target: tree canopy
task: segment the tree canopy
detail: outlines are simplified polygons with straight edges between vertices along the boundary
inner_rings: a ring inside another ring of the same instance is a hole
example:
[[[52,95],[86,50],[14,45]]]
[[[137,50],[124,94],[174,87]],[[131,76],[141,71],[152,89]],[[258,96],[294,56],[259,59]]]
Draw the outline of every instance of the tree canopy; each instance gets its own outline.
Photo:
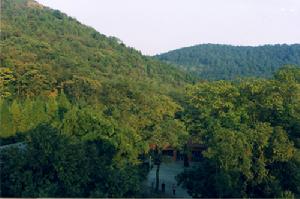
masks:
[[[175,64],[179,67],[196,74],[202,79],[215,80],[228,80],[246,77],[265,77],[270,78],[281,66],[291,64],[300,65],[300,44],[286,45],[287,44],[279,45],[265,45],[256,47],[246,46],[216,45],[218,44],[202,44],[175,50],[155,56],[157,59]]]
[[[200,197],[288,197],[294,194],[299,195],[300,191],[299,160],[299,153],[300,95],[299,68],[287,67],[277,72],[274,79],[268,80],[244,80],[233,82],[226,81],[204,82],[188,88],[187,95],[189,108],[185,112],[185,121],[191,136],[192,136],[205,146],[202,160],[197,168],[188,170],[178,176],[179,182],[183,184],[193,196]]]
[[[203,145],[202,158],[197,167],[188,169],[178,176],[178,182],[184,185],[193,197],[299,197],[300,191],[300,152],[300,71],[298,66],[286,66],[278,69],[279,65],[299,63],[299,45],[266,46],[257,48],[204,45],[208,50],[201,50],[201,72],[200,76],[210,79],[229,79],[231,80],[210,81],[202,80],[174,66],[143,55],[137,50],[127,47],[119,39],[102,35],[93,29],[58,11],[43,6],[32,0],[2,0],[1,6],[0,105],[0,143],[1,197],[140,197],[145,188],[142,186],[149,170],[145,158],[152,156],[157,164],[157,189],[159,185],[159,167],[163,150],[168,146],[182,150],[188,140]],[[270,78],[234,79],[238,76],[257,76]],[[188,66],[192,72],[198,64],[198,58]],[[185,53],[179,59],[194,59]],[[276,70],[274,77],[269,76]]]

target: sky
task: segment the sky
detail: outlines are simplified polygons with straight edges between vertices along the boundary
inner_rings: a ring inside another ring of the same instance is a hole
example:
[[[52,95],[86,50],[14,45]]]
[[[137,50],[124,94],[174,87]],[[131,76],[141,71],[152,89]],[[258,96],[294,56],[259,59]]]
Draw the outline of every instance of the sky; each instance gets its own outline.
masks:
[[[101,33],[110,36],[114,36],[120,39],[128,46],[136,48],[146,55],[153,55],[184,47],[205,43],[211,43],[254,46],[266,44],[300,43],[300,0],[36,0],[40,3],[51,8],[59,10],[75,18],[84,24],[91,26]]]

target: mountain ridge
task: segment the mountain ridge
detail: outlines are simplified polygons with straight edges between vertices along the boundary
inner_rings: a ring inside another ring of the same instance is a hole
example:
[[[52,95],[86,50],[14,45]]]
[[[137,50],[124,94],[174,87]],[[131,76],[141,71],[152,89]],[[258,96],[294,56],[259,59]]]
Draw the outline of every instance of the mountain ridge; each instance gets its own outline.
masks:
[[[238,46],[222,44],[202,44],[189,47],[186,47],[174,50],[154,56],[156,58],[167,63],[176,64],[179,68],[183,68],[188,71],[191,71],[198,74],[201,78],[214,80],[223,79],[234,79],[240,77],[270,77],[279,68],[284,65],[300,65],[300,44],[269,44],[257,46]]]

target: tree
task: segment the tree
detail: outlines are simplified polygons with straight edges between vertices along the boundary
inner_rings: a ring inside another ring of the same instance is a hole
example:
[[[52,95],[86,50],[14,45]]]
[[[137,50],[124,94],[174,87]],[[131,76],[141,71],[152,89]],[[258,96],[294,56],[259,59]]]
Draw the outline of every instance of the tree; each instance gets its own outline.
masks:
[[[57,98],[58,107],[58,111],[59,119],[62,120],[63,120],[64,116],[64,114],[70,110],[71,108],[71,104],[64,92],[62,92]]]
[[[0,98],[4,98],[9,96],[12,95],[11,88],[12,84],[15,80],[15,78],[13,72],[10,68],[2,67],[0,67]]]
[[[27,127],[26,126],[26,118],[24,118],[24,115],[22,110],[18,101],[14,100],[12,103],[10,110],[13,119],[13,123],[16,129],[16,132],[25,132]]]
[[[162,150],[166,147],[172,146],[175,149],[179,149],[184,145],[187,140],[187,136],[185,128],[183,124],[179,121],[177,121],[171,118],[166,118],[165,120],[161,121],[161,123],[160,124],[156,124],[151,131],[152,135],[149,141],[154,147],[152,155],[154,156],[154,163],[157,165],[156,170],[156,190],[158,190],[159,186],[159,176],[160,166],[162,162]]]
[[[25,148],[14,148],[10,149],[4,153],[0,160],[5,162],[5,164],[1,164],[1,179],[6,179],[0,182],[3,189],[2,196],[19,197],[30,197],[63,196],[63,194],[67,194],[69,190],[63,190],[66,189],[71,189],[82,182],[85,176],[81,172],[79,168],[84,160],[84,156],[80,156],[79,150],[69,145],[67,139],[60,136],[56,129],[46,125],[41,125],[30,133]],[[72,186],[66,186],[71,179]],[[80,159],[72,158],[75,154]],[[77,166],[77,169],[72,169]],[[15,176],[18,179],[15,181]]]
[[[83,142],[78,142],[63,134],[59,130],[54,128],[49,125],[41,124],[35,129],[29,132],[25,144],[21,147],[13,148],[9,148],[1,153],[1,161],[6,163],[1,165],[1,185],[2,189],[1,196],[6,197],[105,197],[131,197],[136,196],[140,189],[139,187],[143,179],[140,169],[135,165],[128,163],[123,167],[119,167],[114,160],[119,149],[112,143],[109,140],[101,139]]]
[[[6,101],[4,101],[1,106],[0,113],[0,137],[2,138],[6,138],[12,136],[14,136],[16,132],[16,126],[15,128],[13,117],[9,109],[9,103]]]
[[[298,92],[294,83],[289,82],[289,87],[293,92],[287,88],[284,82],[277,82],[273,80],[247,80],[236,82],[226,82],[222,81],[214,82],[205,82],[192,87],[188,91],[188,108],[185,112],[186,124],[188,127],[190,134],[206,147],[202,154],[204,158],[198,169],[187,171],[182,174],[178,177],[179,182],[186,186],[192,195],[202,197],[274,197],[289,193],[288,191],[293,190],[295,194],[299,194],[295,185],[298,181],[298,178],[290,178],[292,182],[288,183],[281,177],[285,175],[283,171],[287,169],[292,172],[294,171],[290,165],[296,165],[294,160],[298,150],[293,144],[289,138],[295,129],[289,127],[288,117],[292,122],[297,115],[298,111],[293,102],[298,99]],[[213,168],[207,170],[207,174],[198,173],[209,167]],[[289,111],[293,108],[293,112]]]
[[[175,50],[156,56],[159,60],[178,65],[182,68],[195,74],[203,79],[212,80],[231,80],[240,78],[255,77],[259,77],[268,78],[283,65],[288,64],[293,64],[300,65],[300,44],[288,45],[267,45],[255,47],[243,46],[237,46],[213,44],[203,44]]]

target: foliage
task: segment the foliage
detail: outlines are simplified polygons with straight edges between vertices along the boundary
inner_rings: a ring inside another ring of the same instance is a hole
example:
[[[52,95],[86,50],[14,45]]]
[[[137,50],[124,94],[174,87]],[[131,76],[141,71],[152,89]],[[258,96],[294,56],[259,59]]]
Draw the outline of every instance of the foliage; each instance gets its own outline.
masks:
[[[277,71],[282,65],[291,64],[300,65],[300,44],[286,45],[287,44],[279,45],[267,45],[255,47],[245,46],[217,45],[218,44],[205,44],[201,45],[198,45],[175,50],[155,56],[157,59],[178,65],[180,69],[183,68],[196,74],[202,79],[215,80],[219,80],[223,79],[230,80],[245,77],[271,77],[273,73]]]
[[[299,175],[295,174],[299,169],[299,133],[298,133],[300,106],[299,72],[298,68],[287,67],[279,71],[272,80],[246,80],[235,82],[218,81],[214,82],[203,82],[188,89],[189,108],[185,112],[185,119],[191,135],[206,147],[202,154],[204,158],[199,167],[185,172],[178,176],[179,182],[184,184],[192,195],[198,197],[277,197],[289,193],[299,195]],[[287,174],[287,171],[294,175]]]
[[[47,8],[31,0],[2,0],[1,5],[0,103],[0,142],[8,145],[1,148],[1,196],[6,197],[137,197],[141,189],[141,185],[146,176],[140,157],[149,155],[150,146],[155,146],[158,178],[162,150],[168,146],[181,149],[189,139],[204,146],[203,159],[197,168],[185,171],[177,179],[186,186],[191,195],[198,197],[286,197],[299,196],[300,190],[299,166],[300,162],[299,150],[300,144],[300,72],[298,67],[287,66],[279,70],[272,79],[253,79],[230,81],[200,82],[195,85],[190,85],[197,79],[173,66],[142,55],[138,51],[127,47],[117,38],[105,36],[58,11]],[[288,63],[298,63],[298,45],[288,46],[269,46],[257,48],[246,47],[236,51],[234,47],[222,46],[230,58],[236,60],[227,63],[217,53],[219,46],[208,45],[207,57],[215,57],[214,68],[208,60],[201,73],[211,79],[229,79],[238,74],[242,76],[268,76],[280,66],[285,55]],[[255,59],[249,62],[245,60],[244,50]],[[260,53],[273,54],[262,60],[257,58]],[[223,75],[214,75],[220,70]],[[291,53],[286,56],[287,48]],[[250,71],[250,65],[256,65]],[[234,70],[228,67],[234,65]]]
[[[11,148],[4,151],[1,155],[1,160],[6,163],[1,165],[1,195],[5,197],[126,197],[137,194],[142,178],[140,169],[136,165],[128,164],[121,169],[111,161],[116,154],[117,150],[112,144],[105,140],[90,141],[84,142],[74,142],[68,137],[62,134],[56,129],[48,125],[42,124],[28,133],[29,135],[26,140],[25,148]]]
[[[169,91],[173,86],[178,87],[193,79],[191,76],[179,70],[172,66],[155,60],[149,57],[144,56],[139,52],[120,43],[118,39],[100,34],[95,30],[81,24],[76,20],[56,10],[52,10],[42,6],[31,0],[3,0],[1,3],[1,46],[0,69],[0,95],[6,97],[10,96],[17,97],[29,97],[43,95],[56,95],[62,88],[70,100],[75,101],[83,99],[92,103],[98,100],[102,85],[106,84],[106,80],[122,78],[130,79],[134,80],[136,84],[146,82],[152,85],[159,85]]]

